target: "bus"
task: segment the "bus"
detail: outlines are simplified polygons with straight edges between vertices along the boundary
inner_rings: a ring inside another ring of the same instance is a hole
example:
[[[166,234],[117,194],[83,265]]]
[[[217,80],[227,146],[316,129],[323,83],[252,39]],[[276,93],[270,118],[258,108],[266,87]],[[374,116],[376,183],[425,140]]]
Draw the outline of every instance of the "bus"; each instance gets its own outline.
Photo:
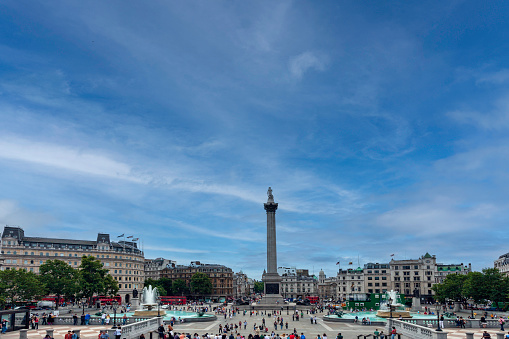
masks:
[[[55,304],[62,305],[65,303],[65,299],[62,297],[58,298],[55,296],[47,296],[42,298],[43,301],[51,301],[55,303]]]
[[[161,296],[160,299],[162,304],[173,305],[185,305],[187,302],[187,298],[184,296]]]
[[[304,297],[309,300],[311,304],[315,304],[319,302],[319,297],[317,296],[306,296],[308,297]]]
[[[100,303],[100,305],[114,305],[112,304],[116,301],[118,305],[121,305],[122,304],[122,300],[121,296],[116,296],[112,297],[106,296],[96,296],[92,297],[92,302],[94,305],[98,303]]]

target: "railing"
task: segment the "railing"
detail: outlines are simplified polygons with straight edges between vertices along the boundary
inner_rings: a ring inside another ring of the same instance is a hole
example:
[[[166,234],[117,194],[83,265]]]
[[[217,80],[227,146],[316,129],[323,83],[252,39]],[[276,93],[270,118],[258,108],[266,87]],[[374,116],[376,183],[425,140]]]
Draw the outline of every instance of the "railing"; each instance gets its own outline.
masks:
[[[389,334],[394,326],[398,334],[402,334],[401,335],[406,338],[421,339],[425,338],[428,339],[447,339],[447,332],[440,332],[433,329],[429,328],[409,322],[401,320],[391,319],[387,319],[387,331]]]

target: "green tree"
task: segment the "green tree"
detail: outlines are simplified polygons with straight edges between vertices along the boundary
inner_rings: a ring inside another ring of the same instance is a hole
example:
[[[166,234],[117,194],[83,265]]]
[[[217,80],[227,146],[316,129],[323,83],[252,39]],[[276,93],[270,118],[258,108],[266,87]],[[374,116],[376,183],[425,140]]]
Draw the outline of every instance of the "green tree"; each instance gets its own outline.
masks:
[[[173,291],[176,295],[180,295],[182,296],[187,293],[188,289],[186,284],[184,280],[180,279],[176,279],[173,283]]]
[[[443,282],[439,284],[435,284],[432,288],[435,292],[435,297],[438,301],[443,302],[447,299],[451,299],[457,301],[464,301],[465,297],[463,289],[464,283],[467,277],[466,275],[453,274],[449,274]]]
[[[211,280],[209,276],[201,272],[196,272],[191,278],[190,286],[191,288],[191,292],[196,295],[204,296],[206,295],[210,295],[212,291],[212,284]]]
[[[105,292],[106,286],[106,277],[108,274],[108,270],[103,268],[101,261],[92,256],[83,256],[81,262],[79,269],[79,291],[80,295],[84,297],[89,299],[95,294],[100,294]]]
[[[483,268],[484,285],[486,288],[486,299],[494,302],[497,307],[499,302],[507,301],[507,295],[509,291],[509,278],[505,276],[496,268]]]
[[[118,282],[109,274],[108,274],[105,279],[104,284],[104,289],[103,294],[107,296],[116,296],[118,292],[119,288]]]
[[[40,299],[40,297],[46,293],[44,286],[39,280],[38,276],[32,272],[28,272],[24,270],[16,270],[13,269],[7,270],[0,271],[0,301],[5,308],[5,304],[13,304],[17,301],[27,301],[35,299]]]
[[[482,303],[487,299],[487,289],[485,285],[485,280],[482,272],[469,272],[466,277],[463,287],[463,294],[468,298],[473,299],[475,304]]]
[[[163,277],[158,280],[157,285],[158,286],[162,287],[165,291],[167,293],[163,294],[162,293],[159,295],[171,295],[173,294],[172,289],[172,280],[169,278]]]
[[[260,281],[255,281],[254,284],[254,292],[257,293],[263,293],[264,291],[264,283]]]
[[[49,293],[57,296],[57,300],[60,300],[61,295],[68,296],[75,295],[78,287],[77,280],[78,272],[64,261],[56,259],[54,260],[48,260],[40,266],[40,279]],[[58,310],[58,301],[56,307]]]

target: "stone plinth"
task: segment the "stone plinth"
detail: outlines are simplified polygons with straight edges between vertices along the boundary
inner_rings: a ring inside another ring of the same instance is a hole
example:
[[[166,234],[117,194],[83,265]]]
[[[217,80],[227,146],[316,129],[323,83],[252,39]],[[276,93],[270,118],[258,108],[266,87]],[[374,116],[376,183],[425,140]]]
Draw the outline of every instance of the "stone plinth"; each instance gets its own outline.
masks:
[[[421,305],[420,298],[416,297],[413,297],[412,300],[412,304],[411,311],[414,312],[422,311],[422,307]]]
[[[138,310],[140,305],[139,298],[132,298],[131,301],[131,309],[135,311],[136,310]]]

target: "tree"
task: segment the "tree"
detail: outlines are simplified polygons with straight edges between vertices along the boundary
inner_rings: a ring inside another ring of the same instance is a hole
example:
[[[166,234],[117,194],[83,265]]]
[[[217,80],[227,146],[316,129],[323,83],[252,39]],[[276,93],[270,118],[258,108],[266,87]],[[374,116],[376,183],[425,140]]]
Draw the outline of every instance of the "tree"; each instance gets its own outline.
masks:
[[[183,296],[188,290],[187,286],[184,280],[180,279],[176,279],[173,283],[173,292],[177,295],[181,295]]]
[[[79,274],[80,286],[79,291],[82,296],[89,299],[95,294],[100,294],[105,291],[106,285],[106,277],[108,274],[108,270],[103,268],[103,264],[97,259],[92,256],[83,256],[81,262],[79,270]]]
[[[466,275],[453,274],[449,274],[443,282],[439,284],[435,284],[432,288],[435,292],[435,297],[438,301],[443,302],[447,299],[452,299],[456,301],[465,301],[465,296],[463,290],[464,283],[467,277]]]
[[[24,270],[18,270],[13,269],[7,270],[0,271],[0,300],[4,306],[7,304],[13,304],[17,301],[27,301],[39,298],[46,293],[44,286],[40,282],[38,276],[32,272],[28,272]]]
[[[109,274],[108,274],[105,279],[104,284],[104,289],[103,294],[107,296],[116,296],[118,292],[119,288],[119,286],[116,280]]]
[[[58,309],[59,300],[62,295],[67,296],[75,295],[78,288],[77,279],[78,272],[65,262],[57,259],[53,260],[48,260],[40,266],[40,279],[49,293],[57,296],[56,308]]]
[[[162,296],[167,295],[167,292],[163,286],[161,286],[160,279],[156,280],[151,278],[148,278],[145,282],[144,287],[152,286],[152,288],[157,288],[159,295]]]
[[[486,288],[486,298],[494,303],[495,303],[495,307],[498,307],[498,303],[506,300],[509,289],[509,278],[505,276],[496,268],[484,268],[483,271],[484,285]]]
[[[476,304],[484,302],[487,298],[487,290],[485,284],[485,280],[483,276],[483,273],[479,272],[469,272],[466,277],[463,287],[463,294],[469,298],[474,300]]]
[[[173,294],[172,289],[173,289],[172,284],[172,280],[169,278],[163,277],[159,279],[157,283],[157,286],[161,287],[165,290],[166,294],[162,294],[161,292],[161,295],[171,295]]]
[[[202,296],[211,294],[212,290],[212,283],[210,277],[205,274],[201,272],[197,272],[191,277],[190,288],[191,286],[191,291],[193,294],[200,295]]]
[[[254,284],[254,292],[257,293],[263,293],[264,291],[264,283],[260,281],[255,281]]]

